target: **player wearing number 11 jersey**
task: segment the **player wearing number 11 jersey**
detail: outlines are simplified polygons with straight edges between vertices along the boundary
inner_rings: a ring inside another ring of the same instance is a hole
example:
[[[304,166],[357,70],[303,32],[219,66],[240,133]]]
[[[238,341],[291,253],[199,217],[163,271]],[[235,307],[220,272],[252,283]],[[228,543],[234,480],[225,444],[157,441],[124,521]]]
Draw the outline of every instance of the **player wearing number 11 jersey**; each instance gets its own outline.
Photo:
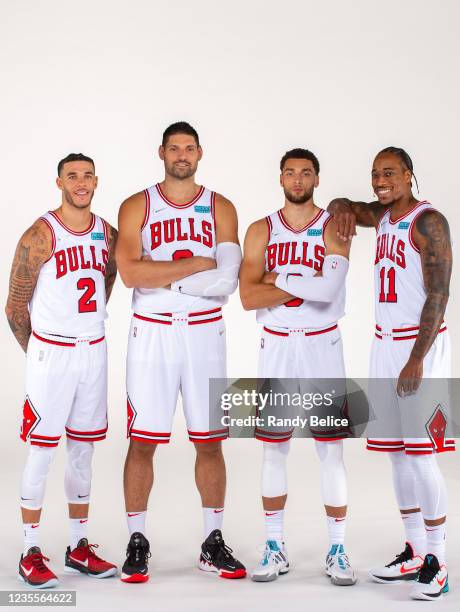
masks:
[[[26,376],[26,396],[24,404],[21,439],[31,445],[21,484],[21,505],[24,533],[24,551],[19,564],[19,577],[35,589],[57,585],[57,578],[47,566],[39,545],[39,524],[48,470],[62,434],[66,432],[68,453],[65,477],[65,491],[69,507],[70,539],[65,558],[65,571],[86,574],[100,578],[116,574],[116,567],[98,557],[86,538],[91,480],[91,464],[94,442],[105,439],[107,428],[107,352],[104,335],[107,302],[116,276],[114,249],[117,231],[104,220],[91,212],[91,203],[97,184],[93,160],[81,154],[71,154],[59,162],[57,184],[62,193],[61,207],[43,215],[23,235],[17,247],[12,267],[6,311],[12,332],[27,355]]]
[[[454,450],[454,441],[449,435],[449,399],[446,379],[451,376],[450,341],[444,318],[449,292],[452,258],[449,228],[446,218],[427,201],[418,201],[412,193],[413,167],[411,157],[402,149],[388,146],[375,157],[372,170],[372,186],[379,201],[369,204],[341,199],[331,202],[329,209],[335,216],[341,237],[347,238],[354,233],[354,224],[377,229],[377,239],[374,263],[376,328],[370,363],[370,400],[381,427],[380,437],[368,438],[368,450],[388,452],[393,466],[393,481],[407,540],[404,551],[388,564],[371,570],[371,577],[382,584],[411,580],[415,581],[411,596],[415,599],[434,600],[449,590],[445,563],[445,527],[447,507],[446,486],[436,460],[436,453]],[[394,428],[388,432],[389,421]]]

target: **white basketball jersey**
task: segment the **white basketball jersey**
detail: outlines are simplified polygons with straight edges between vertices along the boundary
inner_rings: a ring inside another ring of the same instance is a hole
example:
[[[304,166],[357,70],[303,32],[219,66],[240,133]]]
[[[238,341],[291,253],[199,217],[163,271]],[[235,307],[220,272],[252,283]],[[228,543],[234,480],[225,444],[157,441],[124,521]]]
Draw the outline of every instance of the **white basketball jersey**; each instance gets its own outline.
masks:
[[[29,305],[32,326],[32,330],[72,337],[90,336],[104,331],[104,321],[107,316],[106,307],[105,276],[108,259],[108,234],[106,221],[93,214],[90,227],[82,232],[75,232],[65,226],[54,212],[48,212],[41,218],[48,226],[52,235],[52,254],[41,268],[35,290]]]
[[[265,255],[266,271],[272,271],[283,274],[294,274],[309,277],[314,275],[322,270],[326,249],[324,241],[324,230],[331,216],[322,208],[318,213],[303,229],[295,230],[288,224],[281,210],[267,217],[269,240]],[[284,304],[273,307],[257,310],[257,321],[263,324],[291,328],[318,328],[335,323],[344,315],[345,297],[345,284],[335,301],[331,303],[327,303],[307,301],[300,298],[295,298]]]
[[[395,220],[391,220],[389,209],[383,216],[377,229],[377,238],[374,274],[375,278],[375,309],[376,323],[384,330],[392,330],[413,325],[419,326],[421,314],[427,295],[424,284],[420,253],[413,239],[413,229],[416,218],[424,211],[432,208],[430,203],[424,201],[419,203],[405,215]]]
[[[190,202],[180,205],[170,201],[162,191],[160,185],[156,184],[144,191],[146,203],[146,211],[141,233],[143,253],[149,255],[153,261],[170,261],[195,256],[215,258],[216,246],[215,211],[215,193],[203,187]],[[136,313],[145,314],[172,312],[192,312],[203,311],[224,304],[227,298],[221,297],[201,297],[191,296],[162,288],[153,289],[135,288],[133,292],[132,308]]]

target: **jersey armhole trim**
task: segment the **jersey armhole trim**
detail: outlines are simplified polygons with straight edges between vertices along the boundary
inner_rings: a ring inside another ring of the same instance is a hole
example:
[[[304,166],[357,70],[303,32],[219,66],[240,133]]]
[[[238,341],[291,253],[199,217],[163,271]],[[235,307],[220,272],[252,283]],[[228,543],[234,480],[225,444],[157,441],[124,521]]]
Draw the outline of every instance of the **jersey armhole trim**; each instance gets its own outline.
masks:
[[[268,231],[268,243],[270,242],[272,230],[273,228],[272,221],[269,215],[268,217],[265,217],[267,225]]]
[[[46,224],[50,230],[52,238],[52,248],[50,256],[44,262],[44,264],[50,261],[53,256],[55,252],[56,244],[56,238],[55,234],[54,229],[49,221],[44,217],[40,217],[40,221],[41,220],[46,223]]]
[[[214,228],[214,232],[216,237],[216,243],[217,241],[217,226],[216,221],[215,204],[216,194],[213,190],[211,193],[210,202],[211,214],[213,221]]]
[[[144,191],[145,201],[145,212],[143,222],[141,227],[141,231],[143,231],[147,224],[150,214],[150,196],[149,189],[145,189]]]
[[[109,245],[108,228],[107,223],[102,217],[101,220],[103,227],[104,237],[107,249],[108,252],[109,250]]]

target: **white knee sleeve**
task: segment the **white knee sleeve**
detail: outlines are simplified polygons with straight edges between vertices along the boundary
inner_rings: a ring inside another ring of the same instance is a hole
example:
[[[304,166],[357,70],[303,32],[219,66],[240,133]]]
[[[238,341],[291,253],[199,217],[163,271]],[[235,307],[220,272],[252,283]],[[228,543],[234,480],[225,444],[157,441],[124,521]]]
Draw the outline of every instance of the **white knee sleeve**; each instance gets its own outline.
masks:
[[[324,505],[335,507],[341,507],[347,505],[347,483],[346,472],[343,459],[343,441],[341,440],[331,442],[315,441],[316,451],[320,461],[320,473],[322,496]]]
[[[94,449],[93,443],[89,442],[84,442],[67,439],[67,452],[68,452],[65,476],[65,493],[69,503],[78,504],[84,504],[89,503],[92,473],[91,468],[92,457]]]
[[[424,519],[435,520],[446,516],[447,512],[447,491],[444,478],[437,463],[436,455],[407,455],[412,467],[415,478],[415,489],[419,502],[422,513]]]
[[[262,485],[261,488],[263,497],[277,497],[287,494],[287,475],[286,464],[287,456],[289,452],[290,441],[277,443],[263,443]]]
[[[52,459],[53,459],[56,449],[55,447],[46,447],[31,445],[23,474],[21,486],[21,506],[27,509],[33,510],[37,510],[42,507],[45,493],[46,481]]]
[[[401,510],[415,509],[419,507],[419,501],[417,497],[415,486],[415,475],[410,461],[410,457],[403,451],[388,453],[392,463],[392,472],[394,489],[398,505]]]

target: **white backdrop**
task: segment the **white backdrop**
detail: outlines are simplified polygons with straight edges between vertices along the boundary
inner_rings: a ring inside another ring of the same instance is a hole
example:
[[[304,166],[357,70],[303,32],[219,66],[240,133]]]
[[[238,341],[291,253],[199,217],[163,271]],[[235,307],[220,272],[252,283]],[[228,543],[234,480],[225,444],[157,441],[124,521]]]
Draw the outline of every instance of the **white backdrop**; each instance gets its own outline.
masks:
[[[214,2],[205,0],[167,2],[103,0],[71,3],[54,0],[2,0],[0,32],[0,62],[3,88],[0,100],[3,237],[0,282],[6,300],[9,268],[17,239],[38,215],[60,203],[54,180],[57,161],[71,151],[92,155],[100,180],[93,209],[114,224],[122,199],[162,178],[162,166],[156,152],[164,127],[177,120],[188,120],[198,129],[204,150],[198,181],[232,199],[239,212],[241,241],[250,222],[280,207],[283,201],[278,182],[278,161],[286,150],[296,146],[311,148],[321,160],[321,182],[315,200],[324,207],[334,195],[371,199],[370,169],[374,153],[388,145],[402,146],[412,155],[422,197],[430,200],[447,215],[454,239],[460,228],[457,194],[460,89],[458,75],[460,5],[454,0],[433,3],[426,0],[359,0]],[[158,480],[150,522],[157,584],[151,592],[181,610],[186,594],[176,592],[182,578],[190,590],[189,605],[201,607],[201,596],[225,594],[227,604],[250,600],[266,609],[277,592],[293,609],[304,602],[304,594],[325,604],[340,596],[319,577],[325,545],[315,457],[299,440],[292,451],[291,506],[287,527],[300,570],[270,592],[251,584],[209,587],[190,569],[201,538],[200,512],[189,465],[193,455],[178,413],[175,442],[158,455]],[[121,562],[126,541],[121,490],[121,469],[125,453],[124,362],[131,296],[118,279],[109,308],[108,335],[110,362],[110,437],[96,452],[94,496],[94,536],[114,558]],[[389,557],[400,547],[401,535],[385,457],[367,457],[359,441],[347,449],[351,491],[355,494],[349,528],[352,559],[360,570]],[[0,457],[4,499],[0,513],[1,537],[9,544],[0,557],[2,587],[11,588],[22,535],[15,500],[25,451],[17,436],[23,392],[24,358],[5,321],[0,327],[2,367],[3,440]],[[258,502],[260,448],[247,440],[227,443],[229,486],[225,536],[249,565],[258,558],[253,546],[264,537]],[[366,376],[373,321],[372,286],[373,232],[361,230],[353,245],[348,285],[347,315],[341,324],[349,376]],[[236,295],[226,308],[229,375],[250,377],[255,374],[259,334],[253,313],[244,312]],[[57,569],[67,540],[61,479],[63,455],[61,448],[48,488],[48,506],[43,519],[43,539]],[[366,583],[362,573],[361,588],[346,592],[354,606],[405,600],[405,591],[383,592]],[[441,458],[452,489],[451,553],[459,517],[458,458]],[[454,274],[448,320],[454,348],[454,375],[460,372],[456,345],[460,336],[458,280]],[[91,585],[91,597],[121,595],[127,591],[106,584]],[[79,593],[84,600],[87,583],[78,582]],[[393,532],[384,536],[381,526],[387,521]],[[167,550],[164,563],[157,550]]]

